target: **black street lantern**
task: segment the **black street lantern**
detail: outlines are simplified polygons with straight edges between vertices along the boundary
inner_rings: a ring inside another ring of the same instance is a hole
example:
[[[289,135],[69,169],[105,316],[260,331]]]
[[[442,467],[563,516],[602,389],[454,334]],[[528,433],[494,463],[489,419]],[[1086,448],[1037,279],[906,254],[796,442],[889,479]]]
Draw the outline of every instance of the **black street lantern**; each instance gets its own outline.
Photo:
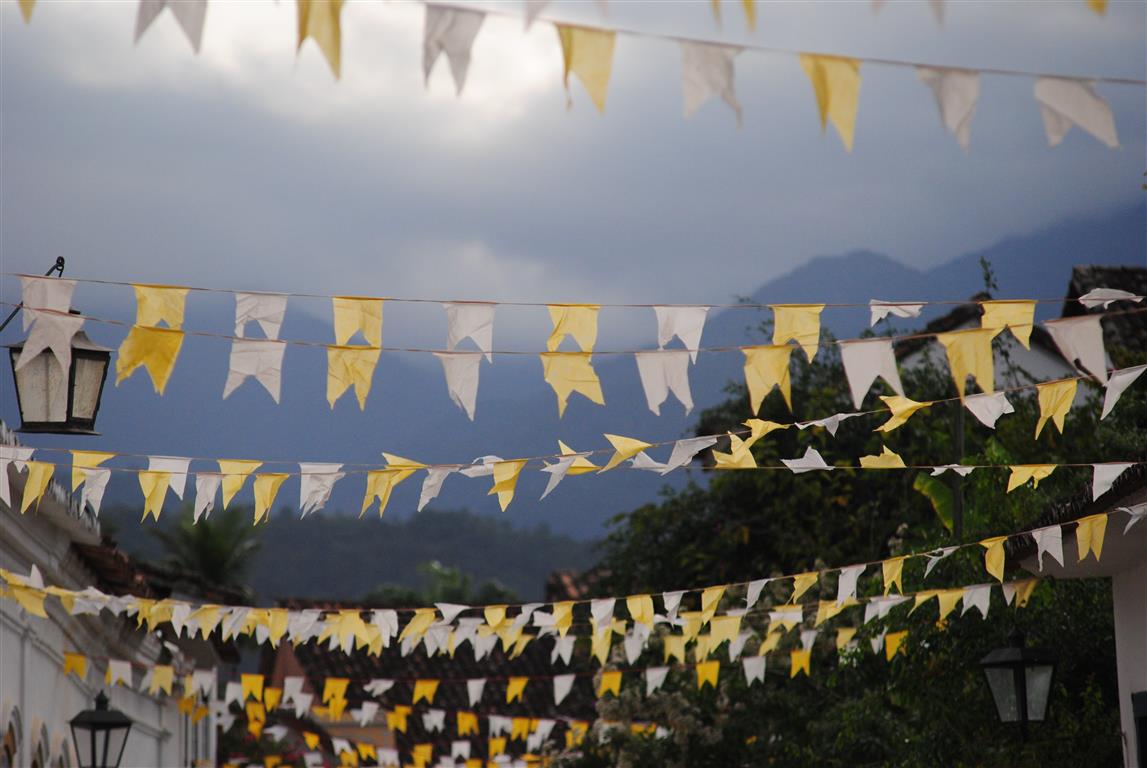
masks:
[[[20,432],[95,435],[95,422],[110,361],[111,350],[93,343],[80,329],[72,337],[70,345],[71,360],[68,369],[64,370],[52,350],[44,349],[36,357],[17,368],[24,346],[24,341],[10,346],[10,356],[21,419]],[[64,273],[64,259],[59,256],[45,276]],[[6,328],[21,308],[21,302],[0,325],[0,331]]]
[[[71,728],[80,768],[118,768],[133,721],[120,711],[109,709],[107,696],[101,691],[96,697],[94,709],[81,712],[70,721]]]
[[[71,361],[68,371],[64,371],[51,350],[45,350],[17,370],[16,366],[24,347],[22,342],[9,347],[21,420],[20,432],[95,435],[94,427],[102,392],[110,362],[111,350],[93,343],[82,330],[74,335],[71,345]]]
[[[980,665],[983,669],[1001,722],[1020,722],[1021,737],[1026,738],[1028,722],[1042,722],[1045,718],[1056,661],[1055,656],[1049,651],[1025,647],[1023,634],[1015,630],[1009,638],[1010,642],[1008,647],[991,651],[981,660]]]

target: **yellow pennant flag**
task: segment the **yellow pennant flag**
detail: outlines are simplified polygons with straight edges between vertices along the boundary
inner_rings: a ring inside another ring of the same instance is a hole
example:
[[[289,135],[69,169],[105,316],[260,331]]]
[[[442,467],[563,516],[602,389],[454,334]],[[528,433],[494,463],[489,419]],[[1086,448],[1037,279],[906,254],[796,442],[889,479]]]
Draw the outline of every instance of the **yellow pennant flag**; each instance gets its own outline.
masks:
[[[928,407],[934,403],[931,401],[919,402],[900,396],[880,396],[881,400],[887,405],[891,413],[891,418],[873,431],[889,432],[903,425],[917,411]]]
[[[888,469],[905,468],[905,464],[901,457],[886,446],[882,446],[882,452],[878,455],[871,455],[860,457],[860,466],[865,469]]]
[[[182,331],[170,329],[134,325],[118,350],[116,362],[116,382],[117,386],[137,369],[142,366],[147,370],[157,394],[162,395],[172,372],[179,354],[183,339]]]
[[[823,304],[769,305],[774,313],[774,321],[773,344],[779,346],[794,340],[804,350],[809,361],[813,360],[818,350],[820,325],[820,315],[824,308]]]
[[[49,486],[55,468],[54,464],[38,461],[25,461],[28,474],[21,501],[21,513],[24,514],[34,503],[38,511],[39,502]]]
[[[493,485],[487,495],[497,495],[501,510],[505,511],[513,499],[517,481],[528,461],[524,459],[495,462],[493,466]]]
[[[565,474],[572,476],[598,471],[599,468],[583,456],[577,456],[573,461]],[[558,443],[560,456],[568,456],[577,454],[578,452],[568,446],[563,442],[559,440]]]
[[[184,321],[185,301],[189,289],[177,287],[153,285],[133,285],[137,303],[136,325],[143,326],[158,327],[162,321],[171,329],[180,330]]]
[[[526,740],[530,733],[531,727],[531,722],[529,717],[513,717],[511,720],[511,726],[510,739],[514,741],[522,741]]]
[[[799,673],[803,673],[806,677],[810,675],[810,670],[811,650],[803,649],[795,649],[790,652],[790,678],[795,678]]]
[[[856,600],[850,599],[838,604],[835,600],[823,600],[819,601],[817,611],[814,622],[814,627],[818,627],[822,624],[838,615],[846,608],[857,604]]]
[[[830,118],[848,152],[852,150],[861,81],[860,62],[854,59],[810,54],[799,54],[800,62],[813,87],[823,131]]]
[[[651,595],[634,595],[626,598],[626,606],[632,620],[637,624],[642,624],[652,628],[654,619],[654,604]]]
[[[701,604],[702,623],[706,623],[713,617],[726,590],[724,585],[705,588],[702,593]]]
[[[851,627],[842,627],[837,630],[836,641],[836,647],[838,651],[843,651],[847,649],[849,644],[857,632],[857,628]]]
[[[524,690],[529,679],[528,677],[510,677],[507,683],[506,696],[506,702],[511,703],[516,700],[521,701],[523,696]]]
[[[174,681],[174,670],[172,666],[168,665],[156,665],[152,670],[151,681],[148,689],[148,693],[154,696],[161,692],[170,696]]]
[[[1013,465],[1009,467],[1010,473],[1007,489],[1008,493],[1025,484],[1030,480],[1033,482],[1033,488],[1037,488],[1040,481],[1051,475],[1057,466],[1049,463],[1049,465]]]
[[[939,606],[939,613],[938,624],[942,625],[963,597],[964,592],[963,588],[958,588],[954,589],[940,590],[936,594]]]
[[[382,347],[383,299],[351,297],[333,297],[332,304],[336,345],[347,345],[356,332],[361,333],[368,347]]]
[[[278,755],[268,755],[263,757],[263,768],[280,768],[283,763],[283,758]]]
[[[255,499],[254,524],[258,524],[261,521],[269,520],[269,513],[280,487],[289,475],[285,473],[262,473],[256,475],[253,488]]]
[[[420,679],[415,681],[412,699],[412,704],[416,704],[423,699],[432,705],[439,681],[427,679]]]
[[[663,640],[664,661],[667,663],[672,659],[676,659],[678,663],[684,663],[686,659],[686,637],[677,635],[667,635],[662,638]]]
[[[717,685],[720,666],[720,662],[716,660],[698,663],[696,666],[697,684],[698,689],[703,689],[706,684],[715,688]]]
[[[770,626],[770,629],[761,643],[758,650],[758,655],[763,656],[771,652],[775,651],[779,643],[783,636],[783,631],[774,628]]]
[[[506,619],[506,605],[486,605],[483,610],[485,623],[497,632],[503,625],[508,623]]]
[[[158,521],[161,513],[163,504],[170,481],[171,473],[162,471],[142,470],[138,472],[138,481],[144,496],[144,511],[142,520],[146,520],[149,515]]]
[[[750,30],[755,30],[756,26],[756,11],[755,0],[742,0],[742,6],[746,20],[746,22]]]
[[[1005,552],[1004,545],[1008,536],[999,536],[986,539],[978,543],[985,548],[985,570],[1002,583],[1004,578],[1005,560]]]
[[[25,23],[30,23],[31,18],[35,3],[36,0],[19,0],[19,6],[22,17]],[[1095,0],[1091,0],[1094,6]]]
[[[1034,590],[1039,583],[1039,580],[1034,578],[1012,582],[1015,589],[1014,599],[1016,608],[1022,608],[1026,606],[1030,599]]]
[[[600,382],[591,362],[591,354],[587,352],[549,352],[540,354],[544,379],[553,389],[557,397],[559,414],[559,418],[563,415],[570,395],[576,392],[581,394],[597,405],[605,404]]]
[[[475,735],[479,734],[478,718],[476,713],[468,711],[458,711],[456,715],[457,734],[461,737],[471,735]]]
[[[553,329],[546,343],[547,350],[551,352],[556,351],[566,336],[572,337],[582,352],[592,352],[596,342],[599,305],[561,304],[548,306]]]
[[[436,622],[438,618],[436,610],[432,608],[416,609],[415,614],[406,624],[399,636],[399,641],[404,640],[408,637],[419,639],[423,636],[430,626]]]
[[[791,389],[789,365],[793,347],[788,345],[746,347],[742,351],[745,356],[744,373],[750,396],[750,402],[753,414],[757,413],[765,397],[774,386],[778,387],[791,411]]]
[[[726,641],[732,642],[735,641],[740,631],[742,617],[736,615],[728,616],[714,617],[711,622],[711,634],[712,642],[715,647]]]
[[[1034,323],[1034,317],[1036,302],[1031,300],[1002,300],[998,301],[986,301],[982,303],[983,314],[981,320],[981,328],[993,330],[996,335],[1006,328],[1010,328],[1013,335],[1026,349],[1030,349],[1030,337]]]
[[[885,636],[885,650],[886,660],[890,662],[896,655],[902,651],[904,641],[908,633],[906,629],[903,631],[887,633]]]
[[[715,450],[711,451],[715,462],[714,469],[748,469],[755,468],[757,464],[751,450],[751,442],[743,440],[733,433],[729,433],[730,445],[730,452],[726,453]]]
[[[218,460],[219,471],[222,476],[221,484],[223,509],[227,509],[230,502],[242,488],[248,476],[261,466],[263,462],[248,460]]]
[[[297,0],[298,24],[298,37],[297,50],[301,48],[307,37],[313,38],[323,53],[336,78],[341,76],[341,46],[340,13],[344,0]]]
[[[1089,552],[1094,553],[1096,561],[1100,560],[1107,522],[1107,515],[1102,513],[1081,518],[1077,521],[1078,525],[1076,532],[1079,561],[1083,561]]]
[[[564,601],[552,604],[554,623],[555,628],[558,630],[561,637],[565,637],[569,630],[572,624],[572,613],[574,605],[574,601]]]
[[[336,701],[342,701],[346,699],[346,693],[349,683],[349,679],[328,677],[325,680],[322,698],[322,703],[330,703]]]
[[[614,453],[600,472],[604,472],[616,467],[622,462],[653,446],[648,443],[632,438],[605,433],[604,437],[610,442],[614,449]]]
[[[1076,379],[1069,379],[1037,384],[1038,399],[1040,411],[1035,433],[1037,439],[1048,421],[1052,420],[1061,434],[1064,430],[1064,422],[1075,398],[1078,383]]]
[[[971,375],[984,393],[994,392],[994,359],[992,347],[992,340],[998,331],[991,328],[973,328],[945,333],[937,334],[937,341],[945,347],[950,369],[953,376],[960,399],[964,400],[967,376]]]
[[[490,758],[492,764],[492,758],[501,755],[505,753],[507,739],[503,736],[499,737],[492,737],[488,739],[488,758]]]
[[[360,518],[370,508],[376,498],[379,502],[379,517],[382,517],[389,500],[391,493],[396,486],[415,471],[411,469],[402,469],[388,468],[386,469],[368,471],[367,476],[366,490],[360,513]]]
[[[303,731],[303,738],[308,750],[315,750],[321,742],[321,737],[319,734],[309,731]]]
[[[332,345],[327,347],[328,365],[328,372],[326,393],[328,402],[332,410],[340,397],[353,386],[361,410],[365,410],[365,403],[371,389],[373,373],[378,362],[381,350],[377,347],[345,346]]]
[[[82,654],[71,652],[64,652],[63,675],[74,674],[82,680],[86,677],[87,661],[86,657]]]
[[[567,93],[567,107],[572,106],[572,98],[569,93],[569,77],[571,73],[576,74],[600,112],[604,113],[607,89],[609,81],[616,38],[615,31],[588,28],[561,24],[555,24],[562,48],[564,69],[563,80]]]
[[[1107,0],[1087,0],[1089,6],[1091,10],[1100,15],[1104,15],[1107,7]],[[30,16],[31,11],[29,6],[29,10],[25,18],[26,22]],[[21,6],[23,9],[23,3],[29,0],[21,0]]]
[[[404,706],[399,706],[392,710],[386,711],[386,718],[387,728],[392,731],[406,733],[407,729],[407,719],[410,709]]]
[[[251,674],[243,673],[240,677],[242,697],[244,701],[250,699],[261,701],[263,697],[264,676],[260,674]]]
[[[903,595],[902,580],[902,573],[905,556],[900,556],[887,559],[882,562],[882,570],[884,589],[884,594],[887,595],[890,593],[892,586],[896,586],[898,591]]]
[[[263,703],[268,711],[276,709],[281,701],[282,697],[282,689],[269,686],[264,688]]]
[[[604,628],[606,629],[596,631],[591,640],[591,656],[597,659],[598,663],[604,667],[608,659],[613,634],[611,628]]]
[[[602,698],[607,693],[611,693],[615,696],[619,696],[622,677],[622,672],[619,670],[607,670],[601,672],[600,680],[597,693],[598,698]]]
[[[9,594],[28,613],[41,618],[49,618],[44,605],[47,594],[44,590],[14,584],[9,587]]]
[[[84,470],[96,468],[109,459],[114,458],[117,454],[94,451],[72,450],[72,471],[71,478],[73,492],[86,480],[86,474]]]
[[[793,576],[793,592],[788,603],[794,603],[812,586],[818,581],[818,572],[807,572]]]

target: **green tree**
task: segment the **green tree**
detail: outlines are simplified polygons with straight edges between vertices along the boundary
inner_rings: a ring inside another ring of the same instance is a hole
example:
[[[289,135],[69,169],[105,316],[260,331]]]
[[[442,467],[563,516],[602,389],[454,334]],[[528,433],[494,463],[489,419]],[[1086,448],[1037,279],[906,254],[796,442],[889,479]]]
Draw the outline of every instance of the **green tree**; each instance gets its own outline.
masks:
[[[691,670],[673,673],[664,690],[647,698],[635,683],[618,698],[598,703],[603,720],[657,722],[671,729],[670,738],[656,739],[617,728],[591,737],[581,752],[561,758],[564,766],[935,765],[1115,765],[1121,763],[1110,590],[1107,580],[1042,582],[1025,608],[1005,607],[997,589],[988,618],[954,616],[938,627],[936,601],[910,613],[909,606],[894,611],[892,629],[909,629],[905,654],[891,663],[868,647],[881,622],[859,628],[859,650],[839,657],[829,642],[815,646],[811,677],[790,679],[788,666],[772,656],[764,685],[747,686],[739,670],[726,665],[718,689],[697,690]],[[1005,470],[979,470],[950,489],[963,499],[963,538],[958,540],[909,471],[861,472],[846,469],[797,475],[781,470],[718,472],[612,521],[599,566],[602,594],[654,593],[691,584],[720,584],[886,558],[1029,528],[1055,502],[1080,494],[1091,477],[1084,470],[1063,468],[1033,489],[1004,494]],[[912,464],[1088,463],[1147,455],[1147,400],[1141,387],[1127,392],[1111,416],[1099,422],[1099,393],[1091,389],[1088,404],[1070,413],[1064,436],[1049,426],[1033,441],[1038,405],[1030,394],[1008,394],[1017,412],[1000,420],[994,432],[960,415],[960,403],[938,403],[889,434],[872,432],[884,417],[864,416],[841,423],[834,438],[822,429],[773,431],[752,448],[759,465],[774,467],[814,445],[829,464],[852,465],[886,445]],[[977,661],[991,649],[1005,644],[1014,628],[1024,630],[1031,644],[1051,648],[1060,658],[1047,721],[1021,746],[1014,731],[999,724]],[[793,398],[798,420],[851,411],[839,356],[822,347],[814,366],[794,355]],[[903,576],[906,590],[985,582],[982,551],[969,547],[941,562],[926,582],[918,559],[909,561]],[[906,390],[917,400],[952,398],[956,393],[945,363],[925,357],[922,366],[902,372]],[[698,435],[738,429],[748,410],[745,388],[733,385],[730,399],[699,416]],[[779,395],[767,398],[760,418],[781,422],[794,421]],[[836,597],[836,576],[829,573],[803,599]],[[860,593],[877,595],[883,588],[878,568],[868,569]],[[791,586],[766,587],[765,601],[785,602]],[[1011,384],[1028,381],[1027,373],[1010,364],[1001,373]],[[1147,356],[1142,349],[1115,361],[1121,366],[1142,362]],[[760,631],[763,617],[751,613],[746,621]],[[781,650],[796,646],[795,631],[783,640]],[[838,624],[860,626],[861,615]],[[660,658],[656,637],[650,655]]]
[[[151,531],[164,547],[166,562],[175,567],[198,574],[208,581],[223,586],[245,590],[245,579],[253,557],[260,547],[260,530],[251,524],[251,508],[232,507],[226,510],[219,510],[195,524],[188,510],[180,515],[176,526],[165,528],[156,528]]]
[[[394,584],[383,584],[368,593],[364,598],[366,604],[401,607],[423,605],[441,602],[472,605],[487,605],[519,602],[517,596],[508,588],[496,580],[487,580],[475,586],[471,575],[455,567],[446,566],[437,561],[431,561],[418,566],[425,585],[421,590]]]

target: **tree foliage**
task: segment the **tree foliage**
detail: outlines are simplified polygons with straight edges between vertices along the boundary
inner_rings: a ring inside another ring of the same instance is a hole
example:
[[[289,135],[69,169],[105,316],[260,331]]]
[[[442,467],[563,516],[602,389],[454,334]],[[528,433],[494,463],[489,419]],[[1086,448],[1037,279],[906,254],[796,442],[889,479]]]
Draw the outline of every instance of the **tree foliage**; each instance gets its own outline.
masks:
[[[254,555],[260,548],[259,529],[251,525],[251,508],[232,507],[226,510],[220,510],[196,523],[190,513],[180,514],[177,526],[151,528],[152,533],[163,546],[166,561],[171,565],[196,574],[213,583],[242,590],[246,587],[246,577]]]

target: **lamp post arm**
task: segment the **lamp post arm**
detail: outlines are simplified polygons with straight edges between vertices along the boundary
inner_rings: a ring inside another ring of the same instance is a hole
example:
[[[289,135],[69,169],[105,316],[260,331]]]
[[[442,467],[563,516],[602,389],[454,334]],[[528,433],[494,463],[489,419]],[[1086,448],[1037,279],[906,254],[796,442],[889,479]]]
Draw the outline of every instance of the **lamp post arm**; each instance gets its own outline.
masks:
[[[59,274],[56,276],[62,276],[65,266],[65,261],[64,257],[60,256],[56,260],[52,267],[45,273],[45,277],[51,276],[55,272]],[[0,325],[0,332],[2,332],[10,323],[23,306],[22,302],[19,302]]]

